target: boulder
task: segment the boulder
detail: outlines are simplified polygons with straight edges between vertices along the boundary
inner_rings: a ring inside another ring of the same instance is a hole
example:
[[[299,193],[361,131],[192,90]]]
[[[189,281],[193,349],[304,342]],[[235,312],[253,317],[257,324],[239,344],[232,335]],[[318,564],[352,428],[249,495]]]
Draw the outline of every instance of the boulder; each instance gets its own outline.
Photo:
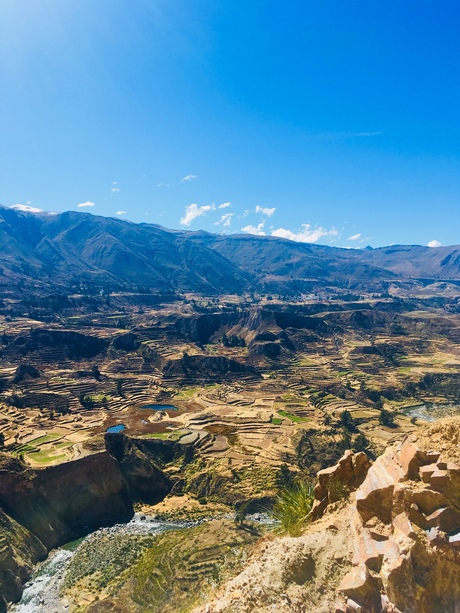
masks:
[[[419,475],[421,479],[424,483],[429,483],[431,478],[431,476],[437,469],[437,468],[436,464],[427,464],[429,465],[422,466],[419,470]]]
[[[355,453],[350,450],[347,450],[337,464],[322,470],[317,473],[317,483],[314,489],[315,503],[312,509],[311,514],[314,519],[320,517],[329,503],[336,501],[330,487],[331,480],[335,480],[343,486],[349,491],[353,491],[362,484],[371,465],[369,458],[364,452]]]
[[[460,512],[451,507],[441,507],[428,516],[426,518],[427,525],[430,527],[438,526],[443,532],[450,533],[455,532],[460,530]]]
[[[423,461],[422,456],[416,444],[408,440],[401,446],[400,459],[401,467],[404,473],[404,478],[414,480],[419,478],[419,469]]]
[[[413,492],[412,497],[413,502],[424,515],[428,515],[434,512],[435,510],[448,504],[447,499],[441,493],[428,488],[422,490]]]
[[[382,464],[377,461],[369,470],[366,479],[356,493],[356,502],[357,508],[364,522],[375,516],[387,524],[391,519],[391,515],[392,499],[395,482]]]
[[[359,564],[351,569],[342,580],[339,586],[339,590],[346,596],[364,607],[364,610],[371,612],[377,611],[380,599],[380,580],[374,577],[369,571],[365,564]]]

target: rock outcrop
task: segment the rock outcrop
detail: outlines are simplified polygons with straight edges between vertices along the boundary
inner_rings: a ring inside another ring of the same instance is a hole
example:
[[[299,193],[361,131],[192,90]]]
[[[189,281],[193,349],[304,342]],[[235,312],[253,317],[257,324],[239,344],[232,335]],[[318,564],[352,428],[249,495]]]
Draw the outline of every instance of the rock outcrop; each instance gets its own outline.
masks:
[[[415,436],[392,446],[372,464],[363,453],[346,452],[337,465],[319,472],[311,524],[300,538],[281,538],[262,543],[253,553],[245,570],[224,586],[212,601],[198,609],[194,613],[267,613],[271,611],[304,613],[313,610],[318,613],[452,613],[460,610],[460,467],[459,463],[460,417],[440,421],[421,433],[419,442]],[[348,492],[352,492],[348,502],[336,499]],[[428,443],[431,439],[440,450],[431,450]]]
[[[16,601],[21,597],[23,583],[27,581],[35,564],[46,557],[47,551],[43,544],[26,529],[15,521],[0,509],[0,613],[7,612],[7,603]]]
[[[190,355],[184,353],[181,359],[168,361],[163,369],[163,374],[166,378],[171,377],[183,379],[196,379],[213,381],[224,376],[228,378],[246,376],[254,377],[259,375],[254,367],[224,356]]]
[[[39,470],[34,470],[22,467],[17,471],[7,467],[0,470],[0,506],[7,514],[33,534],[49,550],[101,526],[129,519],[133,513],[127,483],[120,469],[119,463],[105,451],[70,462]]]
[[[19,601],[24,583],[29,579],[34,564],[46,557],[48,551],[100,527],[130,520],[133,514],[133,503],[137,501],[154,502],[163,499],[172,488],[172,483],[160,467],[178,455],[185,456],[189,451],[189,447],[173,441],[140,440],[134,441],[121,434],[106,434],[106,451],[83,457],[77,460],[38,470],[28,468],[18,460],[0,452],[0,613],[4,612],[7,602]]]
[[[316,519],[321,516],[329,503],[337,502],[344,494],[354,490],[363,483],[371,463],[368,457],[364,452],[354,453],[348,449],[336,465],[319,471],[317,474],[318,481],[314,489],[315,501],[312,508],[311,515],[312,519]]]
[[[371,613],[380,611],[430,613],[437,611],[456,611],[460,603],[460,466],[448,461],[443,461],[438,451],[424,451],[419,448],[415,439],[408,438],[404,443],[392,447],[376,460],[356,494],[353,516],[354,553],[353,567],[342,580],[338,590],[345,597],[337,610],[349,612],[361,610]]]
[[[166,461],[170,461],[177,452],[176,448],[181,446],[174,442],[158,440],[143,441],[141,440],[135,441],[121,433],[105,434],[105,442],[107,450],[116,460],[127,485],[130,500],[134,502],[141,501],[149,503],[155,503],[163,499],[171,490],[173,485],[171,480],[163,473],[158,464],[166,457]]]

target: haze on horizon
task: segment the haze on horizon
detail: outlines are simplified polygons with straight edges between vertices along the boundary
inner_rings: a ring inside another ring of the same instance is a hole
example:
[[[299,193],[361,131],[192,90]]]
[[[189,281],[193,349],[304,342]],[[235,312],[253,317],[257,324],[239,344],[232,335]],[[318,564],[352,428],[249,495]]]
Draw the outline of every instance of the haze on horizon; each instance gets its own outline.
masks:
[[[452,0],[438,4],[434,0],[323,2],[294,0],[287,5],[274,0],[248,2],[216,0],[169,1],[83,0],[35,0],[4,0],[0,8],[0,131],[2,135],[0,197],[2,205],[51,211],[77,210],[176,228],[228,233],[245,232],[348,247],[379,246],[397,243],[435,245],[460,243],[457,230],[460,220],[460,44],[458,36],[460,5]]]

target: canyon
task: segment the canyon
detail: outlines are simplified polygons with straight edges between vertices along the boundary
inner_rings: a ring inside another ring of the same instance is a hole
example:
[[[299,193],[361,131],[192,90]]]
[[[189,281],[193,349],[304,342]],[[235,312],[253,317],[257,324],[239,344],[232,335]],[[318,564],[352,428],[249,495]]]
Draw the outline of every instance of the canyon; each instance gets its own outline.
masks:
[[[139,225],[84,214],[34,215],[0,208],[0,348],[0,611],[18,600],[35,567],[53,550],[103,527],[126,522],[136,514],[188,523],[185,532],[117,543],[114,550],[123,552],[113,573],[92,567],[84,577],[75,564],[88,565],[83,548],[72,564],[75,579],[67,594],[75,611],[136,611],[155,606],[157,611],[268,611],[273,604],[281,611],[433,611],[442,596],[446,612],[457,603],[458,462],[449,441],[458,441],[460,378],[460,276],[455,247],[432,249],[409,245],[355,252],[270,238],[177,232],[146,224]],[[246,517],[270,515],[280,492],[297,480],[316,484],[312,511],[300,537],[279,536]],[[168,596],[153,595],[152,577],[156,577]],[[176,563],[182,569],[176,580],[168,568]],[[164,564],[159,557],[160,545],[170,556]],[[228,565],[220,562],[229,550]]]

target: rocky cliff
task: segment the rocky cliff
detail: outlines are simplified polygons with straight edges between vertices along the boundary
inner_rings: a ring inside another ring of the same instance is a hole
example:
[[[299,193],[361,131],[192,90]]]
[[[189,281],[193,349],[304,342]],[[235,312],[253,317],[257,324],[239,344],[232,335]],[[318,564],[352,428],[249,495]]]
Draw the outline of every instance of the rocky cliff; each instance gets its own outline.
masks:
[[[39,470],[35,470],[23,468],[19,471],[7,469],[0,470],[0,507],[13,518],[38,538],[48,550],[60,545],[104,524],[129,519],[132,514],[127,485],[117,461],[106,452],[101,452],[78,460]]]
[[[185,455],[188,451],[187,446],[167,441],[133,441],[122,434],[106,435],[106,450],[74,461],[38,470],[28,468],[17,460],[0,452],[0,613],[5,609],[6,603],[20,599],[23,584],[29,579],[33,564],[45,557],[50,550],[100,527],[130,520],[133,514],[133,503],[139,500],[149,502],[162,500],[172,488],[172,483],[162,470],[163,466],[178,455]]]
[[[253,553],[245,570],[224,586],[213,601],[198,609],[194,613],[252,612],[267,613],[274,610],[287,613],[302,613],[313,610],[318,613],[445,613],[458,611],[460,606],[460,432],[460,418],[449,418],[434,425],[419,436],[410,438],[391,447],[371,465],[364,454],[347,453],[336,466],[319,472],[315,492],[316,501],[312,511],[313,521],[303,536],[262,541]],[[346,489],[353,490],[348,500],[337,500]]]
[[[6,612],[7,603],[16,601],[21,597],[22,587],[29,577],[33,567],[36,563],[46,557],[47,551],[43,544],[26,529],[0,510],[0,613]]]

